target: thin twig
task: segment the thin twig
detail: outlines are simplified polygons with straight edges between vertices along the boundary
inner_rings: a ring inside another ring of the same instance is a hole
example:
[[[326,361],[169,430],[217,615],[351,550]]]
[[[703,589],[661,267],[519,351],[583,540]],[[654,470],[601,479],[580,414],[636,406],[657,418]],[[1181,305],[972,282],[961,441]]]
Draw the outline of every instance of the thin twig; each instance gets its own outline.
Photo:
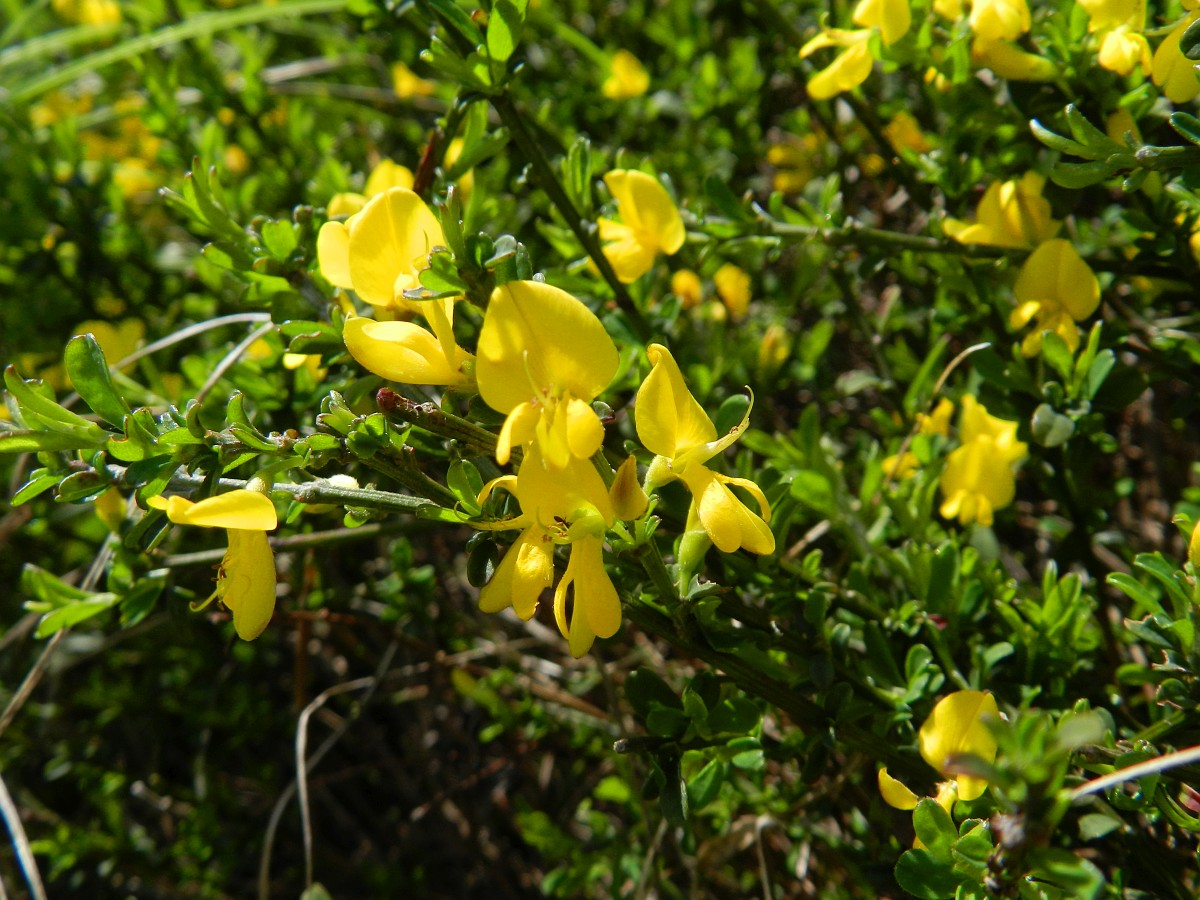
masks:
[[[22,825],[19,812],[1,776],[0,779],[0,814],[4,818],[32,896],[36,900],[46,900],[46,895],[29,840]]]
[[[1177,751],[1118,770],[1088,782],[1074,789],[1070,798],[1074,800],[1092,793],[1097,793],[1125,782],[1135,780],[1148,775],[1160,774],[1168,769],[1200,761],[1200,745]]]
[[[276,328],[275,323],[268,322],[250,334],[231,350],[218,364],[204,383],[196,395],[197,402],[201,402],[206,395],[233,365],[235,365],[245,351],[258,340],[264,337]]]

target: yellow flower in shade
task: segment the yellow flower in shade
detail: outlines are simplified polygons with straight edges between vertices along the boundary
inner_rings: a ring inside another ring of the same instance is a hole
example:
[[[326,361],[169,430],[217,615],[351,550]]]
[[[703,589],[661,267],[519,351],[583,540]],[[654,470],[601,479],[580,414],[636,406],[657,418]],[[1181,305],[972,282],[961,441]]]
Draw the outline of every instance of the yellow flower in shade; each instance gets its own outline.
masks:
[[[1195,62],[1186,58],[1181,50],[1181,41],[1184,31],[1200,17],[1200,10],[1193,10],[1173,29],[1157,48],[1152,58],[1151,69],[1153,81],[1173,103],[1185,103],[1196,97],[1200,92],[1200,81],[1195,70]]]
[[[671,280],[671,292],[678,297],[682,308],[687,309],[697,306],[703,298],[703,290],[701,280],[695,272],[689,269],[682,269],[673,273]]]
[[[629,51],[621,49],[612,54],[610,72],[602,86],[602,92],[606,98],[617,100],[642,96],[649,88],[650,78],[642,63]]]
[[[733,320],[737,321],[745,317],[751,298],[751,280],[749,274],[739,267],[731,263],[726,263],[719,268],[713,276],[713,281],[717,292]]]
[[[940,483],[940,489],[945,499],[939,511],[945,518],[956,518],[964,525],[976,521],[985,526],[993,524],[993,512],[1010,504],[1015,496],[1015,465],[1027,456],[1027,444],[1016,440],[1017,423],[993,417],[972,395],[963,397],[960,430],[961,445],[949,455]]]
[[[998,706],[993,695],[987,692],[965,690],[953,693],[939,701],[919,732],[919,750],[926,762],[944,776],[951,775],[950,779],[938,784],[936,802],[949,812],[957,798],[969,802],[980,797],[987,788],[988,782],[981,777],[952,773],[955,757],[969,753],[991,764],[996,758],[997,745],[986,720],[1000,718]],[[885,802],[897,809],[913,810],[919,802],[918,796],[902,783],[888,774],[885,767],[878,771],[878,785]]]
[[[978,206],[975,224],[969,224],[953,219],[947,220],[944,226],[946,233],[962,243],[978,243],[1013,248],[1030,249],[1054,236],[1062,223],[1051,218],[1049,202],[1042,196],[1044,177],[1029,171],[1021,179],[994,183],[988,188]]]
[[[128,318],[115,323],[99,320],[91,320],[79,323],[74,330],[74,334],[91,333],[101,348],[109,365],[114,365],[133,353],[140,347],[145,336],[145,324],[141,319]]]
[[[1025,0],[973,0],[968,22],[977,42],[985,45],[1001,41],[1013,41],[1029,30],[1031,25],[1030,11]]]
[[[767,523],[770,517],[770,507],[762,490],[750,480],[722,475],[707,468],[704,464],[734,443],[748,427],[749,408],[740,423],[727,434],[718,438],[715,427],[688,390],[675,360],[665,346],[651,343],[646,352],[653,369],[639,388],[636,400],[636,430],[643,445],[656,455],[646,475],[646,490],[676,479],[683,480],[693,497],[685,530],[690,533],[703,532],[720,551],[729,553],[741,548],[761,554],[774,552],[775,539]],[[758,503],[759,515],[753,512],[730,490],[730,484],[750,492]]]
[[[1020,49],[1016,44],[1007,41],[985,42],[976,41],[972,46],[972,61],[977,67],[990,69],[995,75],[1009,80],[1024,81],[1051,81],[1058,77],[1058,69],[1051,61]]]
[[[502,527],[523,529],[480,594],[480,608],[486,612],[497,612],[510,607],[523,620],[534,616],[541,593],[553,584],[555,545],[571,545],[568,566],[554,593],[555,620],[576,659],[588,651],[596,637],[611,637],[622,622],[619,598],[603,565],[604,534],[617,518],[613,500],[595,468],[588,460],[571,458],[564,466],[552,471],[541,457],[540,446],[532,444],[517,476],[504,476],[486,484],[480,495],[481,504],[498,486],[512,492],[521,506],[521,515],[502,523]]]
[[[343,340],[352,357],[367,370],[389,380],[407,384],[442,385],[459,388],[470,387],[473,383],[471,374],[473,355],[456,344],[453,332],[453,298],[416,302],[431,323],[432,331],[412,321],[378,321],[362,317],[352,317],[344,325]]]
[[[1022,349],[1026,357],[1040,353],[1044,331],[1053,331],[1059,335],[1073,354],[1080,342],[1080,332],[1077,323],[1094,313],[1099,303],[1100,289],[1095,275],[1070,242],[1062,239],[1053,239],[1040,244],[1023,264],[1014,289],[1017,306],[1009,317],[1012,328],[1021,328],[1036,319],[1036,328],[1023,340]]]
[[[880,30],[882,41],[886,47],[903,38],[911,26],[911,13],[909,0],[859,0],[853,12],[852,20],[855,24],[865,28],[875,27]]]
[[[871,73],[874,61],[869,49],[870,29],[855,30],[827,29],[809,41],[800,49],[800,58],[806,58],[821,49],[829,47],[843,48],[831,64],[810,78],[807,83],[807,90],[810,97],[817,100],[830,99],[840,93],[851,90],[864,82]]]
[[[420,96],[430,96],[436,92],[437,84],[418,76],[404,62],[396,62],[391,68],[393,90],[397,97],[405,100]]]
[[[921,130],[917,121],[911,114],[901,111],[895,115],[883,130],[884,135],[896,151],[909,150],[918,154],[925,154],[934,148]]]
[[[600,237],[605,242],[604,253],[620,281],[627,284],[635,281],[650,269],[658,252],[671,256],[682,247],[685,239],[685,229],[677,208],[665,189],[657,179],[637,170],[614,170],[604,176],[604,181],[616,202],[621,218],[620,222],[602,218],[599,222]]]
[[[502,465],[508,461],[512,447],[537,443],[547,467],[562,470],[572,459],[588,460],[600,447],[604,436],[603,424],[590,405],[617,373],[618,351],[600,321],[583,303],[560,289],[541,282],[517,281],[502,285],[494,290],[478,339],[476,373],[481,396],[488,405],[507,416],[498,439],[496,458]],[[530,466],[526,459],[521,472]]]
[[[327,222],[318,233],[318,260],[322,275],[335,286],[353,290],[366,302],[383,309],[402,310],[413,308],[403,296],[404,291],[419,287],[419,272],[428,267],[428,256],[435,246],[444,245],[445,241],[439,222],[419,196],[406,188],[392,187],[371,198],[362,209],[345,222]]]
[[[271,619],[275,603],[276,573],[273,554],[266,533],[277,527],[277,514],[269,498],[256,491],[239,489],[194,503],[179,496],[150,498],[149,504],[154,508],[165,510],[170,521],[177,524],[227,529],[229,546],[220,567],[214,594],[232,613],[235,631],[242,640],[250,641],[260,635]]]

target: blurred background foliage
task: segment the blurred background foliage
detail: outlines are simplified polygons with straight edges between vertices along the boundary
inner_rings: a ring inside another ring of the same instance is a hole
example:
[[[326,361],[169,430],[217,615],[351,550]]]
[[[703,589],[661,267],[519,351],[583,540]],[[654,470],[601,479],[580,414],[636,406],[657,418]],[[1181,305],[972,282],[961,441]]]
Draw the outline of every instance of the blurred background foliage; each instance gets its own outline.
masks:
[[[1197,515],[1196,166],[1188,157],[1123,189],[1119,161],[1087,185],[1055,183],[1064,155],[1029,130],[1069,134],[1068,103],[1101,128],[1117,113],[1138,146],[1187,148],[1174,108],[1147,77],[1102,70],[1081,5],[1036,1],[1026,48],[1055,63],[1054,79],[1024,83],[972,67],[969,28],[913,0],[914,27],[856,91],[813,101],[804,86],[819,67],[797,51],[825,25],[849,26],[852,3],[530,2],[514,52],[489,84],[469,84],[470,34],[494,41],[486,4],[352,0],[0,3],[0,359],[68,396],[62,348],[74,334],[92,332],[112,364],[164,338],[111,376],[130,407],[194,409],[201,439],[168,460],[202,476],[248,477],[315,433],[337,440],[305,445],[305,472],[398,488],[372,460],[387,441],[368,420],[379,385],[342,351],[339,300],[316,268],[316,231],[334,194],[358,190],[383,159],[412,168],[432,201],[455,183],[467,234],[515,235],[538,271],[600,312],[623,353],[607,446],[635,440],[628,408],[644,368],[637,323],[597,272],[503,108],[520,119],[584,220],[613,212],[599,177],[617,166],[657,172],[685,213],[688,245],[627,289],[652,338],[669,343],[697,398],[723,430],[736,424],[753,390],[752,430],[726,457],[726,471],[755,479],[773,502],[774,557],[709,553],[686,601],[657,597],[636,554],[616,554],[609,563],[626,602],[626,627],[575,661],[544,613],[529,622],[479,613],[467,570],[494,538],[403,514],[290,506],[279,558],[281,617],[254,643],[238,642],[220,610],[191,614],[187,601],[208,596],[223,536],[140,518],[128,491],[108,492],[91,451],[0,455],[7,500],[0,507],[0,668],[6,705],[43,654],[37,602],[63,605],[78,584],[114,593],[117,607],[62,633],[34,691],[0,737],[0,766],[51,896],[294,896],[314,877],[333,896],[903,896],[1194,896],[1199,780],[1194,764],[1067,803],[1086,778],[1200,743],[1190,522]],[[1099,279],[1103,300],[1075,352],[1050,338],[1029,358],[1008,319],[1023,251],[953,243],[943,223],[971,219],[987,185],[1031,171],[1050,176],[1043,196]],[[934,780],[916,752],[916,731],[940,696],[959,689],[991,690],[1006,713],[990,794],[948,824],[923,806],[915,818],[886,807],[875,785],[879,764],[928,795]],[[970,393],[1031,446],[1013,502],[990,527],[942,519],[937,489],[952,437],[917,433],[917,416]],[[298,732],[318,759],[308,781],[313,873],[308,873],[294,786]],[[403,436],[439,484],[462,451],[414,427]],[[664,488],[658,507],[669,562],[688,501],[679,486]],[[608,82],[622,50],[641,62],[649,85],[638,93]],[[0,878],[18,895],[23,881],[16,840],[0,854]],[[1147,19],[1160,33],[1186,13],[1172,1]],[[886,457],[913,451],[912,477],[888,475]]]

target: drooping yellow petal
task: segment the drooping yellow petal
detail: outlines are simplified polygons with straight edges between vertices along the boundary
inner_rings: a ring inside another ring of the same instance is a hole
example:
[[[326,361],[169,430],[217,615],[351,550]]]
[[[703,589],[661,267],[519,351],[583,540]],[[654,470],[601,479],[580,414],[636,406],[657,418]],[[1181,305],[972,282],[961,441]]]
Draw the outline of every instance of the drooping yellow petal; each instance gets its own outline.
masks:
[[[603,538],[590,536],[573,542],[567,568],[555,591],[554,606],[556,621],[561,633],[568,639],[570,651],[575,658],[583,656],[591,647],[596,637],[609,638],[619,629],[622,615],[619,598],[603,564]],[[571,614],[568,618],[566,609],[568,598],[573,600]]]
[[[999,710],[994,696],[987,692],[965,690],[953,693],[939,701],[919,732],[919,749],[922,756],[929,764],[943,774],[950,774],[945,770],[951,757],[958,754],[972,754],[990,763],[995,759],[997,748],[996,740],[985,722],[987,718],[999,718]],[[987,781],[981,778],[957,774],[958,798],[968,801],[978,798],[986,789]]]
[[[607,241],[603,246],[603,252],[619,281],[626,284],[634,282],[652,268],[657,254],[657,248],[638,239],[633,231],[620,223],[605,219],[599,219],[601,239]]]
[[[235,631],[242,640],[251,641],[261,634],[272,618],[276,597],[276,572],[273,553],[265,531],[230,528],[228,532],[229,546],[222,563],[217,584],[217,597],[231,610]]]
[[[770,508],[762,491],[752,482],[719,474],[699,465],[688,466],[680,476],[692,493],[695,517],[714,545],[723,552],[732,552],[743,548],[753,553],[770,554],[775,550],[775,539],[766,521],[770,515]],[[761,517],[749,509],[729,488],[728,484],[736,484],[752,493],[759,504]]]
[[[648,506],[648,498],[638,481],[636,458],[631,455],[626,458],[617,471],[610,489],[610,495],[616,517],[625,520],[639,519],[645,512]]]
[[[824,69],[817,73],[808,80],[806,87],[809,96],[816,100],[830,99],[840,93],[850,91],[865,82],[872,70],[874,62],[867,42],[852,44],[844,50]]]
[[[507,552],[490,580],[480,591],[479,606],[482,611],[492,613],[511,607],[521,619],[529,620],[536,610],[539,598],[543,590],[551,586],[553,579],[553,543],[545,530],[535,523],[527,527]]]
[[[618,369],[618,353],[600,320],[580,301],[560,289],[541,282],[521,281],[504,284],[494,290],[479,336],[476,375],[482,397],[495,410],[506,414],[533,397],[569,395],[589,403],[606,388]]]
[[[647,356],[652,365],[651,371],[639,389],[635,403],[636,430],[643,445],[653,453],[671,459],[681,452],[716,439],[717,433],[714,425],[687,388],[677,363],[667,348],[659,344],[651,344],[647,349]]]
[[[265,532],[277,528],[278,520],[274,506],[267,496],[257,491],[239,489],[194,502],[179,496],[151,498],[148,502],[154,508],[166,510],[169,520],[177,524]]]
[[[884,45],[890,45],[901,39],[908,31],[911,25],[911,13],[909,0],[860,0],[854,10],[852,20],[855,24],[866,28],[875,27],[879,29]]]
[[[370,200],[361,212],[349,220],[349,268],[353,288],[365,302],[387,308],[403,307],[403,291],[417,287],[419,272],[428,267],[427,257],[434,247],[446,244],[440,224],[420,197],[410,190],[396,187],[388,189]]]
[[[409,384],[458,386],[469,382],[462,366],[472,357],[468,352],[454,344],[452,358],[447,358],[444,345],[429,331],[414,322],[394,321],[381,322],[361,317],[355,317],[346,321],[343,333],[343,340],[352,357],[367,370],[389,380]]]
[[[892,777],[884,766],[878,771],[877,776],[878,788],[885,802],[896,809],[909,810],[915,809],[919,801],[919,797],[900,781]]]

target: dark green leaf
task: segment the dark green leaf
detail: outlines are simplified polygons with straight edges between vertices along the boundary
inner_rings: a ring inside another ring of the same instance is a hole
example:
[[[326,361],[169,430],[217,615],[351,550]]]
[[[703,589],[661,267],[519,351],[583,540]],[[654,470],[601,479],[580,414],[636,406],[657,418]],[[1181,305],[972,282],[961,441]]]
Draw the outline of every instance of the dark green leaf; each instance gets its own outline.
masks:
[[[108,364],[100,347],[92,334],[82,334],[74,337],[68,342],[65,353],[65,366],[74,387],[84,401],[97,415],[114,425],[120,425],[130,408],[113,385]]]

